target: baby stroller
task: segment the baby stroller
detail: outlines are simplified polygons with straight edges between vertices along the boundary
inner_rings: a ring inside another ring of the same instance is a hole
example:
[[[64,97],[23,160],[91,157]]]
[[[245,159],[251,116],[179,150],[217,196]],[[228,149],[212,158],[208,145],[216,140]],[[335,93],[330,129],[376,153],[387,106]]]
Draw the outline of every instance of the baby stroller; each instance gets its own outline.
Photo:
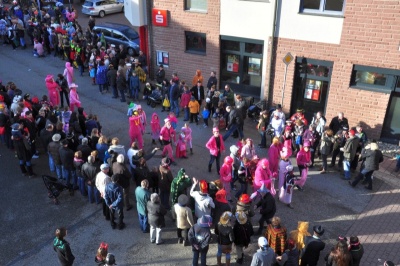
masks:
[[[152,94],[148,96],[147,101],[147,105],[149,105],[153,108],[155,108],[157,105],[162,103],[163,99],[161,92],[156,89],[157,90],[153,90]]]
[[[45,175],[42,175],[42,178],[45,185],[48,191],[48,197],[53,199],[54,203],[54,204],[58,205],[59,203],[58,197],[61,193],[62,191],[67,190],[69,191],[71,197],[72,196],[74,195],[74,191],[72,186],[70,185],[64,184],[66,183],[61,180],[57,178]]]
[[[248,117],[253,119],[256,122],[258,122],[258,117],[259,119],[260,113],[261,111],[266,110],[267,106],[267,101],[265,100],[263,100],[251,105],[248,106],[250,106],[247,111],[247,113]]]

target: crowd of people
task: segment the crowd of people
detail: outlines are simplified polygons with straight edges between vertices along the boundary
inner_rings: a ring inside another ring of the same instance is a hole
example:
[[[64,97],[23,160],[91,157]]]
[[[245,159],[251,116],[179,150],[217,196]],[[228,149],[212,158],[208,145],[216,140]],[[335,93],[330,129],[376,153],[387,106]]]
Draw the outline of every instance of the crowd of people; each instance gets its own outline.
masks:
[[[209,246],[215,233],[218,247],[217,260],[219,266],[224,253],[226,265],[230,264],[233,243],[236,248],[237,261],[240,265],[244,260],[243,249],[249,245],[254,234],[261,235],[257,241],[259,249],[253,256],[252,265],[317,265],[320,251],[326,247],[321,238],[325,230],[319,225],[313,226],[313,235],[308,234],[308,223],[299,221],[299,227],[288,235],[276,212],[275,196],[291,209],[294,190],[303,191],[307,178],[309,168],[313,168],[317,158],[322,159],[321,174],[336,166],[336,160],[345,180],[353,187],[363,180],[367,189],[372,189],[372,175],[384,159],[375,140],[369,143],[361,124],[352,128],[342,112],[328,124],[322,113],[318,112],[310,123],[304,116],[304,111],[300,109],[287,120],[281,106],[277,105],[271,115],[266,111],[261,112],[257,127],[261,137],[260,148],[268,148],[268,158],[260,158],[256,153],[254,140],[244,137],[244,123],[248,106],[242,96],[236,95],[228,84],[219,92],[215,71],[211,73],[206,85],[200,70],[197,70],[190,86],[175,73],[167,80],[162,64],[156,72],[156,86],[147,81],[146,56],[141,52],[138,58],[130,57],[124,48],[106,44],[102,33],[93,31],[95,20],[91,18],[85,33],[77,21],[74,12],[60,4],[46,11],[29,7],[22,18],[19,5],[15,4],[9,10],[1,6],[0,32],[3,42],[11,44],[14,49],[19,45],[25,49],[25,30],[38,57],[53,53],[67,61],[64,70],[57,74],[57,78],[50,74],[44,80],[49,95],[31,97],[12,82],[0,86],[0,137],[7,148],[15,150],[22,174],[31,178],[35,176],[31,161],[39,157],[38,149],[48,156],[49,168],[61,182],[80,192],[91,203],[102,204],[104,219],[109,220],[112,228],[125,229],[124,212],[133,209],[130,199],[131,179],[135,184],[135,198],[140,230],[150,234],[150,242],[163,245],[162,230],[165,226],[165,217],[169,212],[176,221],[177,242],[185,246],[190,245],[193,253],[193,265],[198,265],[198,258],[205,266]],[[96,115],[86,113],[78,94],[74,67],[81,75],[88,70],[92,85],[97,85],[101,94],[111,90],[113,97],[125,102],[127,97],[131,99],[128,110],[130,146],[126,150],[117,137],[107,138],[102,132],[102,127]],[[193,154],[191,123],[202,121],[205,129],[212,120],[212,135],[205,145],[211,154],[207,169],[210,173],[215,162],[219,179],[211,181],[191,179],[182,167],[174,178],[170,166],[179,158],[187,159],[188,150]],[[346,238],[341,238],[325,259],[328,265],[359,265],[363,252],[357,236],[351,236],[348,244]],[[141,99],[159,101],[162,106],[161,112],[168,111],[167,119],[162,120],[155,109],[150,122],[152,145],[161,144],[146,155],[143,137],[148,125],[145,111],[139,103]],[[63,239],[66,235],[66,228],[58,228],[54,245],[61,261],[74,262],[70,247]],[[221,166],[221,157],[226,149],[225,142],[232,135],[239,138],[237,144],[229,146],[229,155],[224,158]],[[161,149],[163,159],[158,167],[150,169],[147,163]],[[253,231],[252,218],[259,211],[258,232]],[[294,155],[300,175],[295,175],[291,159]],[[185,123],[182,128],[176,129],[181,112]],[[359,173],[351,180],[352,174],[357,168],[362,161]],[[267,147],[267,136],[271,136],[271,145]],[[103,263],[108,256],[103,254]],[[332,157],[328,167],[328,156]]]

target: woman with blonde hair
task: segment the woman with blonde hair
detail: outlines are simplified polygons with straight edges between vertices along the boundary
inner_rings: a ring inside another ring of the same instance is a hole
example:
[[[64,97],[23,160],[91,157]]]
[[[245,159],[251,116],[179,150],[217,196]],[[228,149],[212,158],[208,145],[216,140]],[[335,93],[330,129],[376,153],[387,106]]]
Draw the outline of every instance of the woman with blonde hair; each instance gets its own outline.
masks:
[[[305,221],[299,221],[298,224],[297,229],[290,232],[289,237],[289,238],[293,239],[296,243],[296,246],[299,252],[301,252],[305,246],[304,240],[306,236],[310,236],[311,235],[308,231],[309,226],[309,222]]]
[[[108,141],[107,137],[103,135],[104,136],[100,136],[97,143],[95,148],[98,152],[98,158],[103,162],[105,157],[105,153],[108,149]]]

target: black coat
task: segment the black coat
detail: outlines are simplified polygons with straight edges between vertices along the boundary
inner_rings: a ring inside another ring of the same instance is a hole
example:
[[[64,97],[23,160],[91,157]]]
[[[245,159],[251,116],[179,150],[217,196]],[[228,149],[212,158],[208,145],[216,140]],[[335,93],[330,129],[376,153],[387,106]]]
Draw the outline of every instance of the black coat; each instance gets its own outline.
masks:
[[[347,118],[343,118],[341,121],[337,116],[333,118],[332,117],[331,123],[330,121],[329,127],[333,132],[335,134],[344,127],[350,128],[349,127],[349,126]]]
[[[67,147],[65,147],[61,146],[59,150],[60,155],[61,163],[65,169],[72,170],[74,169],[73,160],[74,162],[74,152],[70,149]]]
[[[221,245],[228,245],[232,244],[234,240],[234,236],[233,229],[230,225],[223,225],[219,223],[218,224],[216,227],[215,233],[218,237],[217,238],[217,242]]]
[[[81,151],[82,155],[82,159],[85,161],[87,161],[88,156],[90,156],[92,151],[91,147],[88,145],[81,145],[83,144],[79,145],[78,144],[77,151]]]
[[[261,206],[260,213],[264,218],[269,219],[270,219],[275,215],[276,211],[276,203],[274,197],[270,194],[272,193],[266,193],[266,195],[256,204],[257,208]]]
[[[56,165],[60,165],[62,164],[60,156],[59,150],[61,146],[60,142],[56,142],[52,141],[48,144],[47,149],[50,154]]]
[[[235,245],[237,245],[247,247],[251,241],[251,237],[252,235],[253,237],[254,233],[253,227],[249,220],[244,224],[240,224],[237,220],[233,228],[234,236],[234,241]]]
[[[150,201],[147,202],[148,220],[150,225],[154,227],[161,228],[165,227],[165,219],[164,217],[167,213],[167,211],[164,206],[161,205],[161,203],[154,203]]]
[[[372,171],[379,170],[379,165],[382,161],[383,163],[383,156],[381,151],[379,150],[364,149],[361,155],[362,159],[365,159],[364,165],[364,169],[367,171]]]
[[[314,266],[318,265],[319,255],[320,257],[320,252],[325,248],[325,244],[322,240],[314,238],[312,237],[314,236],[306,236],[304,242],[305,246],[303,254],[301,258],[301,266],[309,265],[310,266]]]
[[[89,185],[94,186],[97,173],[100,171],[100,167],[94,164],[91,164],[87,162],[83,164],[81,170],[82,176],[86,181],[88,184]]]
[[[57,254],[59,261],[62,266],[72,266],[75,258],[71,251],[68,241],[55,239],[53,244],[53,248],[54,250]]]
[[[117,175],[118,173],[119,177],[118,184],[124,189],[129,187],[131,175],[127,167],[123,164],[116,162],[114,162],[112,166],[112,171],[114,175]]]
[[[205,95],[204,92],[204,87],[202,86],[200,86],[200,98],[198,97],[199,95],[198,96],[199,88],[197,86],[193,86],[190,91],[191,91],[192,96],[194,96],[196,100],[204,100]]]

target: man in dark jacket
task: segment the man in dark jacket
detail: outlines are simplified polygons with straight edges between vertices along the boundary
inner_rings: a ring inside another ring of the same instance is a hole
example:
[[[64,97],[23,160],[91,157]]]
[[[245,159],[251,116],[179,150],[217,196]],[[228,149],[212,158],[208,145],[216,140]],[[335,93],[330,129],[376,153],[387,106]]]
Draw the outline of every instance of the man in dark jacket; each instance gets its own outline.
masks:
[[[46,128],[42,129],[40,132],[40,137],[41,144],[44,149],[47,154],[48,152],[48,146],[51,141],[52,141],[52,137],[54,133],[54,127],[51,123],[47,125]]]
[[[119,154],[116,159],[116,160],[117,161],[112,164],[112,171],[113,175],[118,175],[119,179],[118,183],[123,189],[123,193],[125,206],[127,211],[128,211],[134,207],[130,204],[129,197],[130,193],[129,191],[131,174],[125,164],[124,165],[125,158],[123,154]]]
[[[355,136],[355,131],[350,129],[348,138],[343,148],[339,149],[344,152],[343,153],[344,158],[343,162],[344,174],[344,179],[348,181],[351,177],[350,166],[351,161],[354,159],[357,149],[359,140],[357,136]]]
[[[165,71],[163,67],[163,65],[159,65],[159,68],[156,74],[156,80],[158,84],[162,84],[163,81],[165,77]]]
[[[113,96],[112,98],[118,98],[118,92],[116,84],[117,76],[117,70],[115,69],[113,64],[110,64],[109,66],[109,70],[107,72],[107,80],[108,80],[111,87],[112,88]]]
[[[319,225],[312,228],[314,232],[313,236],[306,236],[304,242],[305,246],[303,250],[303,254],[301,258],[301,266],[314,266],[318,265],[319,255],[320,257],[320,253],[325,247],[325,243],[319,237],[323,235],[324,231],[323,227]]]
[[[364,167],[360,172],[353,182],[349,181],[349,184],[354,187],[365,177],[365,182],[369,183],[367,184],[369,185],[365,186],[367,189],[372,190],[372,175],[375,170],[379,170],[379,164],[383,161],[383,157],[382,153],[379,149],[378,145],[376,142],[372,142],[371,144],[366,146],[363,150],[361,154],[361,159],[364,160],[364,164],[363,162]]]
[[[78,145],[77,150],[82,152],[82,159],[86,162],[88,157],[91,153],[92,151],[91,147],[88,144],[88,140],[87,138],[83,138],[80,145]]]
[[[52,172],[56,172],[58,179],[62,179],[62,164],[59,151],[61,144],[60,142],[61,136],[60,134],[54,134],[52,137],[52,142],[49,143],[47,147],[48,152],[49,156],[49,163],[50,171]]]
[[[211,236],[210,227],[212,223],[212,218],[208,215],[204,215],[200,217],[195,225],[191,227],[188,233],[188,237],[191,244],[192,245],[193,257],[192,265],[198,265],[199,255],[201,258],[201,266],[206,265],[206,259],[209,247],[209,244],[211,240]]]
[[[347,118],[344,117],[344,113],[339,111],[338,116],[332,118],[332,119],[329,125],[329,127],[333,132],[335,136],[337,132],[344,127],[349,128],[349,126]]]
[[[210,90],[211,90],[211,88],[214,84],[216,89],[217,89],[217,83],[216,72],[214,71],[212,71],[210,75],[210,79],[209,77],[207,84],[207,89]]]
[[[114,220],[114,214],[117,213],[118,217],[118,229],[121,230],[125,227],[125,225],[123,221],[124,216],[123,211],[123,194],[122,187],[117,183],[119,178],[119,176],[114,174],[111,178],[112,183],[111,181],[106,187],[105,192],[105,197],[104,197],[106,205],[110,208],[110,218],[111,226],[114,230],[116,228],[116,224]]]
[[[95,200],[97,204],[101,203],[101,200],[99,194],[95,185],[95,179],[97,174],[100,170],[100,166],[95,164],[95,158],[92,156],[88,156],[87,160],[89,160],[87,162],[82,165],[81,171],[82,175],[85,180],[87,184],[89,203],[93,203]]]
[[[176,117],[179,117],[179,109],[180,109],[178,100],[179,100],[180,95],[179,84],[179,79],[175,78],[174,77],[171,81],[171,85],[169,97],[171,106],[170,107],[171,112],[175,112]]]
[[[227,131],[223,138],[224,141],[233,133],[237,130],[239,131],[240,138],[242,139],[244,138],[243,129],[243,119],[242,115],[239,110],[235,109],[233,108],[235,107],[227,106],[225,111],[229,114],[228,116]]]
[[[74,189],[78,189],[77,183],[77,179],[76,174],[74,170],[73,159],[74,161],[74,152],[70,149],[68,147],[68,140],[64,140],[60,143],[63,145],[59,148],[59,152],[62,166],[62,173],[63,179],[65,179],[67,185],[71,185],[70,182],[71,177],[73,180],[73,185]]]
[[[259,220],[259,228],[257,234],[261,235],[264,225],[265,220],[269,225],[271,222],[271,218],[275,215],[276,211],[276,203],[274,198],[264,184],[263,184],[259,190],[258,191],[262,197],[262,198],[256,205],[256,209],[260,207],[260,211],[261,216]]]
[[[35,120],[31,111],[27,111],[25,114],[24,126],[28,129],[29,133],[30,142],[31,146],[31,150],[30,151],[33,156],[31,157],[34,159],[39,158],[38,152],[36,148],[36,144],[37,130]]]
[[[204,100],[205,95],[204,91],[204,87],[202,85],[200,80],[198,80],[197,83],[197,85],[192,87],[190,91],[191,93],[195,98],[198,102],[200,106],[202,105],[202,101]]]

